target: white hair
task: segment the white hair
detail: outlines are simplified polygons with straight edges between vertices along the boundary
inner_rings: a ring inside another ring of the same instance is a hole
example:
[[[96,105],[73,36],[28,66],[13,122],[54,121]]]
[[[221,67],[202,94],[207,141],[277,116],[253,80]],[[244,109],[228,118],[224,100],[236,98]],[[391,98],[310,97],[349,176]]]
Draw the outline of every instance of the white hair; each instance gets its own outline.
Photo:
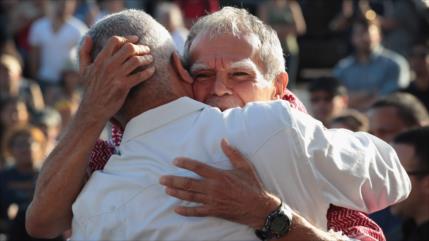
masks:
[[[93,26],[89,30],[86,35],[91,37],[93,41],[93,47],[91,53],[93,61],[103,48],[109,38],[113,36],[124,36],[135,35],[139,37],[139,43],[149,46],[154,60],[154,64],[156,71],[153,77],[161,82],[170,78],[168,68],[171,56],[175,49],[173,41],[168,31],[148,14],[139,10],[130,9],[109,15],[99,21]]]
[[[250,33],[255,34],[259,38],[261,45],[259,51],[260,58],[264,65],[264,76],[268,81],[273,81],[277,75],[285,71],[285,62],[281,45],[276,32],[269,26],[265,24],[258,18],[252,15],[244,9],[240,9],[232,7],[225,7],[219,11],[199,19],[192,27],[185,45],[184,56],[183,56],[185,64],[189,67],[189,53],[192,42],[199,33],[208,34],[212,38],[224,34],[232,34],[234,37],[244,33],[248,34]]]

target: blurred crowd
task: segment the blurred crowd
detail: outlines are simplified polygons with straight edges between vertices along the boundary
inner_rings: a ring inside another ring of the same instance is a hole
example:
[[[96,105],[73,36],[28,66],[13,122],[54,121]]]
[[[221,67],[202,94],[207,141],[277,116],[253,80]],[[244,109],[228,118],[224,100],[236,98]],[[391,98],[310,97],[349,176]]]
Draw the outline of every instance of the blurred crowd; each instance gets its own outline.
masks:
[[[77,59],[77,49],[81,39],[90,26],[107,15],[128,8],[144,9],[165,26],[172,36],[178,52],[182,53],[189,29],[197,18],[227,5],[246,8],[276,30],[283,46],[290,82],[288,89],[304,91],[309,95],[307,106],[309,112],[328,127],[369,132],[392,144],[402,131],[429,125],[429,2],[422,0],[294,0],[241,1],[195,0],[154,1],[118,0],[0,0],[0,138],[1,142],[0,163],[0,240],[32,240],[26,233],[24,228],[25,210],[31,200],[39,168],[78,107],[84,83],[80,82]],[[407,219],[392,218],[390,211],[374,214],[373,218],[382,226],[389,240],[396,240],[399,223],[409,219],[413,222],[417,213],[429,209],[429,184],[420,189],[414,188],[407,204],[393,208],[392,212]],[[429,158],[428,154],[419,158],[419,174],[409,173],[413,184],[424,182],[429,183]],[[399,138],[400,143],[412,144]]]

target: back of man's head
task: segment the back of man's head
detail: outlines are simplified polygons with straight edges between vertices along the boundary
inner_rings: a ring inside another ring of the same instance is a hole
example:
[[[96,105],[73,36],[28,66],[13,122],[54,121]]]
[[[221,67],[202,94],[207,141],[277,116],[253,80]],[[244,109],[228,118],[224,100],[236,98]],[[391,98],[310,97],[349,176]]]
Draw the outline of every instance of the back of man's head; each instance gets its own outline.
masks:
[[[347,95],[347,91],[344,85],[341,84],[339,80],[338,80],[334,77],[327,76],[325,77],[326,76],[317,78],[310,82],[309,87],[308,85],[308,90],[310,93],[318,91],[322,91],[325,92],[333,97],[336,96],[345,96]]]
[[[429,150],[427,147],[427,142],[429,139],[429,126],[424,127],[414,128],[403,132],[399,134],[395,137],[393,142],[396,144],[404,144],[412,146],[414,149],[415,158],[418,166],[412,171],[415,171],[417,175],[420,173],[425,175],[429,175]]]
[[[370,108],[370,110],[374,110],[378,108],[388,107],[392,107],[396,109],[397,113],[397,118],[399,119],[409,128],[421,126],[429,124],[429,115],[423,104],[414,96],[410,94],[406,93],[401,93],[397,92],[384,97],[379,98]]]
[[[278,74],[285,71],[285,62],[281,45],[276,32],[269,26],[265,24],[258,18],[252,15],[244,9],[242,9],[231,7],[225,7],[221,10],[201,18],[192,26],[185,45],[184,56],[185,63],[189,66],[190,56],[190,48],[194,39],[200,34],[206,34],[214,38],[221,35],[230,34],[238,37],[242,34],[255,34],[260,40],[259,56],[264,66],[264,77],[268,80],[274,80]]]
[[[170,73],[169,68],[171,55],[175,51],[174,44],[168,31],[160,24],[149,15],[142,11],[136,10],[126,10],[109,15],[101,20],[91,27],[87,34],[93,41],[93,45],[91,53],[92,60],[95,60],[96,56],[100,53],[110,37],[115,36],[124,36],[135,35],[139,37],[139,44],[147,45],[151,50],[151,54],[154,60],[154,64],[156,71],[153,77],[149,80],[144,82],[133,88],[130,92],[130,96],[138,89],[147,84],[153,81],[158,81],[157,85],[162,85],[167,88],[160,88],[162,91],[168,89],[168,80],[170,77]]]

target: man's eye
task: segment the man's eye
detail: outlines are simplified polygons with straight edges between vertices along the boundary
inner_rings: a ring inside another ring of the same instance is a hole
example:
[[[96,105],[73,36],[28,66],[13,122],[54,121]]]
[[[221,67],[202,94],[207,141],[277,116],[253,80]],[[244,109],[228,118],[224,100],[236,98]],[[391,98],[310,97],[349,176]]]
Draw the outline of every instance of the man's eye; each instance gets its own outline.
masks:
[[[234,71],[233,76],[237,77],[248,76],[249,74],[245,72],[235,72]]]
[[[208,73],[199,73],[194,75],[193,76],[194,80],[198,82],[208,82],[211,78],[213,76]]]
[[[207,78],[210,76],[207,74],[198,74],[193,77],[195,78]]]

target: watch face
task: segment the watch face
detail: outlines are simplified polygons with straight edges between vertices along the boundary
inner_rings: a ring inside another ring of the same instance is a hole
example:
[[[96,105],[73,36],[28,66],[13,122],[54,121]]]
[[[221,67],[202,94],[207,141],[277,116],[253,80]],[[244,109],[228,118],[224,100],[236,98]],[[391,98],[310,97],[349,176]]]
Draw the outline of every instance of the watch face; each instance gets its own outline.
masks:
[[[286,215],[282,214],[280,214],[274,218],[271,223],[271,232],[275,233],[276,234],[282,235],[288,232],[290,224],[290,220],[289,219]]]

